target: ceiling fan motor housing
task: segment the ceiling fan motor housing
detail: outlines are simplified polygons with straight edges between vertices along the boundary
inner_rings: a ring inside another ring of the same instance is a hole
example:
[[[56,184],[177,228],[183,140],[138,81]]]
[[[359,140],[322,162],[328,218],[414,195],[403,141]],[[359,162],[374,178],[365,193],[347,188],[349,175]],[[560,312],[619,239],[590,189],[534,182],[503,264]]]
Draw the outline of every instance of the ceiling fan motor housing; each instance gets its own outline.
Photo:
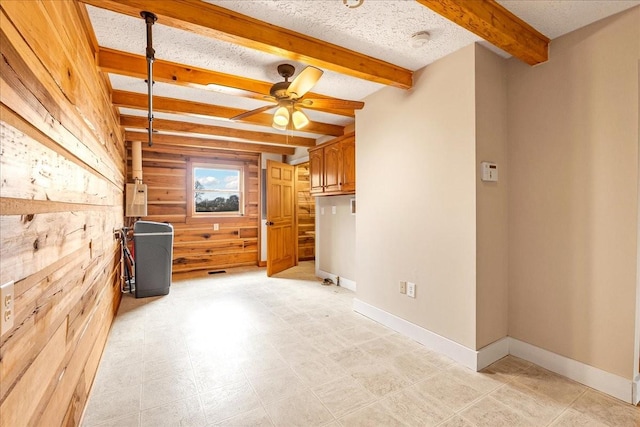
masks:
[[[273,85],[270,90],[270,95],[274,97],[279,100],[282,99],[288,99],[289,97],[287,90],[291,83],[291,82],[286,81],[284,82],[279,82]]]

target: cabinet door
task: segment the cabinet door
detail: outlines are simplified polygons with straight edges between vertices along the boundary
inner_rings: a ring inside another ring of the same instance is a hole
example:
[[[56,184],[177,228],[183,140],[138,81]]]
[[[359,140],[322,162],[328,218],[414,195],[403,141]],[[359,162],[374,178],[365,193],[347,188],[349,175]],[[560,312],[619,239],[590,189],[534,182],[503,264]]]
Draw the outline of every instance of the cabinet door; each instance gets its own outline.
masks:
[[[324,192],[324,181],[323,177],[324,159],[323,148],[309,150],[310,179],[310,194],[316,194]]]
[[[355,138],[349,138],[341,141],[342,173],[342,181],[341,190],[346,193],[355,192],[356,188],[355,150]]]
[[[324,180],[324,189],[325,193],[338,192],[341,190],[342,180],[342,152],[340,143],[334,143],[324,147],[324,169],[325,173]]]

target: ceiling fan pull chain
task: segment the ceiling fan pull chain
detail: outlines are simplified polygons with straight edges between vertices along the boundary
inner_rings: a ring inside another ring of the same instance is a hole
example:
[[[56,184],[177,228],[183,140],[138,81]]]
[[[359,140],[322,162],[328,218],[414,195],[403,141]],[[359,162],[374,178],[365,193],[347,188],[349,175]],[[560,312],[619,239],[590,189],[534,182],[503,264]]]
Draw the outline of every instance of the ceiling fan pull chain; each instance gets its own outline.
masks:
[[[147,70],[148,100],[148,145],[153,146],[152,134],[153,136],[153,64],[155,52],[153,48],[152,31],[152,26],[157,20],[157,15],[147,11],[142,11],[140,15],[145,20],[146,26],[146,30],[147,44],[146,48]]]

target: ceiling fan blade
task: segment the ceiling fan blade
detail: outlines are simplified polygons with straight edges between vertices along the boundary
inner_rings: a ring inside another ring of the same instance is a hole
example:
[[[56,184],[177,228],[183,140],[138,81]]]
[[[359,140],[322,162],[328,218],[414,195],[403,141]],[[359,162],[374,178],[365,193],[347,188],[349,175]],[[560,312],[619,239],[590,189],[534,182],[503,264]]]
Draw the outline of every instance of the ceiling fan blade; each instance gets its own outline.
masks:
[[[263,112],[277,107],[277,105],[268,105],[252,110],[246,111],[233,117],[229,118],[229,120],[236,121],[253,115],[258,114]]]
[[[298,99],[305,95],[317,82],[324,72],[318,68],[311,66],[307,66],[290,84],[287,90],[287,94],[293,99]]]
[[[339,99],[335,98],[316,98],[312,99],[310,98],[306,98],[300,102],[302,105],[308,108],[327,109],[352,110],[361,110],[364,106],[364,102],[348,100]]]

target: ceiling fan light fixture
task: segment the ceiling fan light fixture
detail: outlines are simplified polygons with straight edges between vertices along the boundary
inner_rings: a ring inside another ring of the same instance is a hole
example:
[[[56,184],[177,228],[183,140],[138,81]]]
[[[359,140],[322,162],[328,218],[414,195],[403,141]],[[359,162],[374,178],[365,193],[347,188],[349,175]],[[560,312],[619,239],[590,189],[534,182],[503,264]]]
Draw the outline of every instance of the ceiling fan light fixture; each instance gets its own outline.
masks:
[[[277,124],[274,122],[272,123],[272,127],[278,130],[285,131],[287,130],[287,126],[286,125],[282,126]]]
[[[303,128],[309,124],[309,119],[302,111],[295,109],[292,115],[292,119],[293,125],[295,129],[299,129]]]
[[[274,125],[283,126],[285,129],[289,122],[290,116],[289,118],[289,113],[288,109],[284,106],[280,106],[276,111],[274,115],[273,120]]]

